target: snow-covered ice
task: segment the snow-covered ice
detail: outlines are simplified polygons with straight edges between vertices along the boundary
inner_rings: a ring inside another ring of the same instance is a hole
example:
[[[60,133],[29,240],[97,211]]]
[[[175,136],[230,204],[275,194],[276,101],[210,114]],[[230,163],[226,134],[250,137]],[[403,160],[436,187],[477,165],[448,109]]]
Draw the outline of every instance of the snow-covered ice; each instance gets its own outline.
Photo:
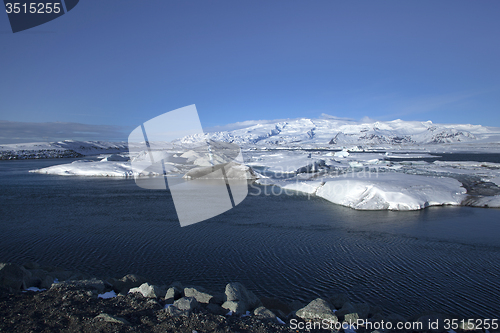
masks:
[[[256,175],[251,168],[245,165],[233,162],[225,164],[220,164],[215,167],[210,166],[204,167],[197,167],[192,169],[185,174],[182,178],[189,179],[220,179],[224,177],[228,179],[256,179]],[[223,167],[225,174],[218,172],[213,172],[219,169]]]
[[[416,210],[435,205],[459,205],[464,198],[466,191],[457,180],[449,178],[441,178],[394,173],[382,173],[372,178],[338,177],[327,181],[317,189],[316,195],[337,204],[360,210]]]
[[[57,175],[70,176],[68,175],[77,176],[86,176],[109,177],[132,177],[134,174],[131,164],[128,162],[119,162],[97,161],[99,162],[88,160],[78,160],[68,164],[62,164],[30,171],[36,173]],[[143,176],[154,176],[159,175],[154,173],[148,173]],[[171,169],[174,169],[173,165]]]

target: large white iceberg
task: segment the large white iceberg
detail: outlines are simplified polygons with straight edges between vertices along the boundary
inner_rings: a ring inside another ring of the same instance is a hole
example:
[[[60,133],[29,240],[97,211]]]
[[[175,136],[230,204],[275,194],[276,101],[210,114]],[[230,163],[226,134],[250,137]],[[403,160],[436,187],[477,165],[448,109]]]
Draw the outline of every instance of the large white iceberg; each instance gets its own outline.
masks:
[[[35,170],[30,170],[30,172],[44,174],[61,175],[65,176],[69,175],[82,176],[113,177],[121,177],[125,178],[134,176],[134,172],[131,166],[130,162],[92,161],[86,160],[79,160],[71,163],[58,165]],[[166,173],[179,171],[171,164],[165,164],[166,169]],[[158,173],[148,173],[146,174],[141,174],[138,176],[158,176]]]
[[[353,177],[346,178],[340,177],[330,179],[317,189],[316,195],[337,204],[361,210],[416,210],[435,205],[460,205],[465,196],[466,191],[456,179],[410,175],[397,173],[381,173],[377,177],[360,179]]]

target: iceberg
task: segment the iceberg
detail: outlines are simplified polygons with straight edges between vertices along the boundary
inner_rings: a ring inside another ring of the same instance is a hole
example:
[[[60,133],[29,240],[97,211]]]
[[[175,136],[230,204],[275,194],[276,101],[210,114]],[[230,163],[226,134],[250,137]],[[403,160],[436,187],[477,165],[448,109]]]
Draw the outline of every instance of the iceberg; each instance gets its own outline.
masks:
[[[250,167],[234,162],[229,162],[231,163],[219,164],[214,166],[202,167],[197,167],[192,169],[185,174],[182,178],[189,179],[251,179],[255,179],[258,177],[256,175]],[[223,173],[213,172],[215,171],[224,168],[225,175]]]
[[[29,171],[33,173],[69,176],[85,176],[108,177],[120,177],[125,178],[134,176],[134,172],[130,163],[130,162],[92,161],[86,160],[79,160],[71,163],[52,166]],[[173,164],[166,164],[166,172],[177,172],[178,170]],[[159,174],[151,172],[138,174],[137,176],[158,176]]]
[[[460,205],[465,196],[466,192],[461,183],[454,179],[442,177],[417,176],[399,173],[380,173],[377,177],[360,179],[353,177],[346,178],[342,177],[331,179],[317,189],[316,195],[336,204],[360,210],[418,210],[429,206],[444,205]]]

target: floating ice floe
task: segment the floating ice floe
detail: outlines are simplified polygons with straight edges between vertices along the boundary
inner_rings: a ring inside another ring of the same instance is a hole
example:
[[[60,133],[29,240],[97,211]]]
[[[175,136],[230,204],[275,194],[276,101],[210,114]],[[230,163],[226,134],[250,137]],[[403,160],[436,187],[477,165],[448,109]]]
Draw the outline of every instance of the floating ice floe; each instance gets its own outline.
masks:
[[[418,210],[429,206],[444,205],[460,205],[465,196],[466,192],[461,183],[454,179],[412,175],[397,173],[381,173],[375,177],[358,179],[354,177],[345,178],[341,177],[328,180],[316,190],[316,195],[337,204],[361,210]]]
[[[79,160],[68,164],[62,164],[35,170],[30,170],[30,172],[44,174],[60,175],[65,176],[71,175],[78,176],[116,177],[121,177],[125,178],[134,176],[134,172],[131,166],[130,162],[116,162],[104,161],[106,162],[98,161],[98,162],[86,160]],[[165,163],[166,172],[178,172],[177,168],[172,164]],[[140,176],[155,176],[159,175],[158,173],[150,172],[140,174]]]
[[[263,181],[259,180],[259,184],[280,186],[286,191],[292,190],[315,195],[333,203],[360,210],[418,210],[429,206],[444,205],[460,205],[466,195],[466,191],[460,182],[452,178],[421,176],[398,173],[379,173],[358,178],[357,174],[352,174],[328,178],[322,180],[310,181],[277,180],[267,179]]]
[[[200,167],[194,168],[187,172],[182,178],[189,179],[225,179],[223,178],[232,179],[257,179],[256,175],[250,167],[246,166],[238,163],[232,162],[231,163],[221,164],[214,166]],[[224,174],[221,172],[213,172],[222,168],[224,169]]]
[[[349,152],[345,149],[344,150],[337,152],[336,152],[332,155],[335,157],[341,157],[343,158],[349,156]]]

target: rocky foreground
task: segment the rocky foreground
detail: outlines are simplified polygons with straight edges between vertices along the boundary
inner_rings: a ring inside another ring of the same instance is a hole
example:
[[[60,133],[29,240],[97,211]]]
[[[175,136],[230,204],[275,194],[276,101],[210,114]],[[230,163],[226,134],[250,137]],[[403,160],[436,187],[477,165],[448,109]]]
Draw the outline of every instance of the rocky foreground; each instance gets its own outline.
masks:
[[[186,332],[190,333],[207,332],[400,332],[449,332],[445,320],[454,317],[430,312],[407,318],[386,312],[379,307],[363,303],[352,303],[344,293],[316,299],[307,304],[296,301],[287,303],[275,298],[258,297],[239,283],[228,283],[224,291],[212,292],[202,287],[185,285],[175,282],[167,286],[159,286],[151,284],[141,276],[130,274],[120,279],[110,278],[105,280],[93,278],[85,274],[62,270],[54,267],[45,267],[32,262],[22,265],[0,262],[0,332]],[[469,323],[458,323],[454,331],[487,332]],[[500,332],[490,327],[489,332]],[[428,327],[429,323],[438,323],[434,326]],[[397,329],[398,322],[402,329]]]

